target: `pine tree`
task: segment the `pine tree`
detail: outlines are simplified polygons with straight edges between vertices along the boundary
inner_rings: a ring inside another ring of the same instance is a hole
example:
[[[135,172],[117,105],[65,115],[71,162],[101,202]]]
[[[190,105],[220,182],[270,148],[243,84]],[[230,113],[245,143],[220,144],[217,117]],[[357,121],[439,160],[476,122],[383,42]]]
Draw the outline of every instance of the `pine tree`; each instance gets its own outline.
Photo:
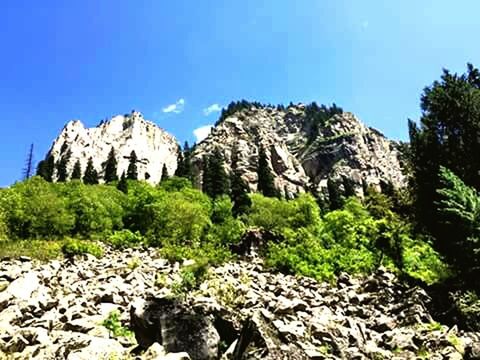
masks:
[[[137,163],[138,159],[136,154],[135,151],[132,151],[130,155],[129,165],[127,171],[127,179],[132,180],[138,180],[138,176]]]
[[[179,177],[183,177],[184,173],[185,173],[184,158],[182,150],[179,148],[178,156],[177,161],[177,167],[175,171],[174,176]]]
[[[83,183],[91,185],[98,184],[99,180],[98,179],[98,173],[95,169],[93,165],[93,159],[89,158],[83,179]]]
[[[333,180],[330,177],[327,181],[328,196],[329,204],[329,208],[331,211],[339,209],[343,207],[345,200],[344,196],[343,196],[338,184]]]
[[[257,191],[262,193],[264,196],[271,197],[278,197],[279,193],[274,184],[274,177],[269,167],[269,164],[264,147],[260,145],[259,153],[258,168],[257,166],[258,184]]]
[[[160,181],[162,182],[167,179],[169,178],[168,170],[166,166],[166,164],[163,164],[162,170],[161,179]]]
[[[57,181],[60,182],[64,182],[67,180],[68,176],[68,164],[70,160],[72,153],[70,149],[67,152],[62,155],[60,159],[57,163],[56,165],[57,169]]]
[[[117,189],[121,191],[126,194],[128,193],[128,183],[126,177],[125,172],[123,172],[117,185]]]
[[[212,198],[216,198],[222,195],[227,195],[229,192],[229,178],[225,170],[223,157],[219,149],[217,147],[210,156],[208,156],[204,165],[204,192]]]
[[[210,160],[210,156],[208,155],[204,155],[202,161],[202,168],[203,172],[202,173],[202,191],[206,194],[210,194],[213,192],[212,187],[212,182],[209,164]]]
[[[188,143],[189,142],[185,142],[184,147],[182,152],[179,148],[179,154],[177,162],[177,168],[175,172],[175,176],[182,177],[189,179],[189,180],[193,181],[193,174],[191,162],[191,153],[192,151]]]
[[[47,181],[52,183],[53,179],[55,168],[55,161],[53,155],[49,154],[45,160],[40,161],[37,168],[37,175],[40,176],[46,180]]]
[[[34,144],[32,143],[29,150],[26,161],[25,166],[25,167],[23,170],[23,179],[25,180],[29,178],[33,175],[33,158]]]
[[[81,165],[80,160],[77,160],[74,165],[71,177],[72,180],[81,180],[82,176]]]
[[[112,147],[106,161],[103,165],[104,169],[104,179],[106,183],[108,183],[119,180],[118,179],[117,170],[117,163],[115,151],[114,147]]]
[[[233,204],[232,212],[235,217],[237,217],[248,212],[252,204],[251,200],[248,194],[249,190],[248,184],[244,181],[238,168],[238,152],[235,147],[232,152],[231,167],[232,171],[230,176],[230,180],[231,188],[230,194]]]

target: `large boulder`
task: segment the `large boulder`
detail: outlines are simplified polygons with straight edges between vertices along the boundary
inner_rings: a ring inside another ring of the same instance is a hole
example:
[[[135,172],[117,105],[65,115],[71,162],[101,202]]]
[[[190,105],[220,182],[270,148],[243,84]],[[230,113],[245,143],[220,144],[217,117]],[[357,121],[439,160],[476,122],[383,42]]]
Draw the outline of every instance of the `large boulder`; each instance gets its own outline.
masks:
[[[218,348],[220,337],[214,326],[214,319],[212,315],[198,313],[173,299],[165,298],[154,298],[146,300],[139,299],[132,304],[130,313],[131,315],[131,327],[134,332],[138,343],[141,348],[147,349],[155,342],[160,343],[168,353],[175,353],[184,352],[188,353],[193,360],[203,360],[216,359],[218,356]]]

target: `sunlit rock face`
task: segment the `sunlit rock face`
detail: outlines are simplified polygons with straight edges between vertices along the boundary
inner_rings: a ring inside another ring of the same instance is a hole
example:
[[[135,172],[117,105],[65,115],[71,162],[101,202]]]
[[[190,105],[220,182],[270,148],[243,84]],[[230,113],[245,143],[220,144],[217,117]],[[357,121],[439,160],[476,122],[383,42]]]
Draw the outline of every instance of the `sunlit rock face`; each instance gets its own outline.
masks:
[[[178,148],[177,139],[153,123],[144,119],[141,113],[137,112],[125,115],[119,115],[101,123],[97,127],[87,128],[78,120],[72,121],[67,124],[54,142],[49,154],[53,156],[56,162],[65,154],[71,151],[71,155],[67,167],[70,175],[76,160],[80,161],[83,174],[89,158],[92,158],[94,166],[102,180],[103,172],[103,165],[107,159],[109,153],[113,146],[118,164],[117,168],[118,176],[127,171],[131,152],[135,151],[138,159],[137,166],[139,179],[144,179],[153,184],[160,182],[163,165],[166,165],[169,175],[173,175],[177,166]]]
[[[212,153],[213,149],[220,148],[226,161],[226,169],[230,168],[232,152],[236,150],[239,160],[238,166],[251,189],[256,191],[257,183],[257,170],[259,148],[263,147],[266,151],[275,180],[276,187],[287,196],[311,190],[326,193],[329,180],[337,185],[344,192],[347,184],[356,195],[362,196],[367,186],[372,186],[380,190],[382,183],[398,188],[404,186],[406,180],[401,167],[396,143],[387,139],[379,132],[366,126],[352,114],[347,112],[335,115],[317,127],[312,126],[312,121],[308,116],[302,103],[284,109],[256,106],[241,110],[227,117],[213,128],[209,136],[196,147],[193,156],[193,162],[199,184],[202,176],[202,162],[205,155]]]

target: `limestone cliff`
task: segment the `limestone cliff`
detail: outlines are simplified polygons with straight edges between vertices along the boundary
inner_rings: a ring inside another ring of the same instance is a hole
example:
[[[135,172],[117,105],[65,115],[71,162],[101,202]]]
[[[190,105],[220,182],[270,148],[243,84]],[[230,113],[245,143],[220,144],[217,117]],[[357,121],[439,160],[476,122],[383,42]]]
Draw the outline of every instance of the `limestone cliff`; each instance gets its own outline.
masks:
[[[173,175],[177,166],[178,146],[176,139],[153,123],[145,120],[139,112],[133,112],[127,115],[118,115],[93,128],[87,128],[78,120],[69,122],[54,142],[49,154],[53,156],[56,162],[67,152],[72,151],[67,166],[70,175],[77,159],[81,162],[82,173],[84,172],[89,158],[93,158],[93,163],[100,176],[103,177],[103,164],[106,160],[112,146],[115,150],[118,163],[117,171],[119,176],[128,168],[131,152],[135,151],[138,158],[137,164],[139,179],[145,179],[153,184],[160,181],[163,165],[165,164],[169,174]]]

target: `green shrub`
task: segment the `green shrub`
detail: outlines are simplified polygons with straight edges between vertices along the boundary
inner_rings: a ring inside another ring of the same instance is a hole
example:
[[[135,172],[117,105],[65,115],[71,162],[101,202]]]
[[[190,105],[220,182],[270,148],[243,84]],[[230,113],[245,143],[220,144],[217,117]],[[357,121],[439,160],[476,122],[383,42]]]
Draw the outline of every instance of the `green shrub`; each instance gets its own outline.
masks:
[[[53,259],[61,257],[62,253],[61,249],[63,244],[63,241],[53,240],[48,241],[42,240],[10,240],[6,241],[0,242],[0,259],[5,258],[17,258],[21,256],[26,256],[43,261],[47,261]]]
[[[120,313],[117,311],[112,311],[108,316],[102,323],[103,326],[108,329],[113,337],[133,337],[134,333],[129,329],[128,328],[123,326],[120,320]]]
[[[129,230],[122,230],[114,232],[107,240],[107,243],[113,247],[117,249],[122,249],[134,247],[138,246],[144,243],[144,239],[142,235],[137,231],[135,233]]]
[[[64,254],[69,256],[86,254],[90,254],[96,257],[103,257],[103,251],[101,247],[97,244],[93,242],[82,240],[70,239],[62,246],[62,250]]]
[[[193,188],[191,181],[186,178],[174,176],[164,180],[159,184],[159,188],[164,190],[168,192],[174,192],[181,191],[188,188]]]
[[[78,181],[74,181],[64,184],[55,184],[60,190],[67,202],[67,206],[69,210],[75,217],[75,224],[73,230],[73,234],[79,235],[90,238],[98,238],[103,237],[123,227],[124,205],[127,197],[123,193],[112,186],[106,185],[101,185],[91,186],[85,185]]]
[[[440,282],[448,278],[452,274],[450,269],[442,260],[438,252],[434,250],[431,244],[427,241],[417,240],[406,238],[403,243],[403,271],[410,276],[420,280],[429,285]]]
[[[185,188],[177,192],[170,192],[160,191],[158,198],[152,203],[146,206],[144,211],[149,217],[151,222],[147,228],[147,237],[149,244],[155,246],[171,244],[174,245],[198,246],[202,236],[211,224],[210,218],[211,208],[211,201],[206,195],[199,191],[194,189]]]
[[[66,236],[70,234],[75,224],[75,217],[68,209],[68,201],[60,195],[55,184],[47,183],[42,177],[34,177],[22,182],[17,183],[10,187],[0,192],[0,209],[2,209],[11,237],[18,239],[37,238],[49,238],[54,237],[58,238]]]
[[[460,292],[452,293],[451,296],[456,310],[458,314],[459,320],[465,327],[471,331],[480,331],[480,298],[476,292],[472,291],[468,291],[466,292]]]
[[[175,282],[172,286],[172,291],[175,296],[181,297],[185,297],[191,292],[197,289],[204,280],[205,280],[208,268],[208,261],[204,260],[196,260],[194,264],[186,266],[181,269],[180,273],[181,281]]]

